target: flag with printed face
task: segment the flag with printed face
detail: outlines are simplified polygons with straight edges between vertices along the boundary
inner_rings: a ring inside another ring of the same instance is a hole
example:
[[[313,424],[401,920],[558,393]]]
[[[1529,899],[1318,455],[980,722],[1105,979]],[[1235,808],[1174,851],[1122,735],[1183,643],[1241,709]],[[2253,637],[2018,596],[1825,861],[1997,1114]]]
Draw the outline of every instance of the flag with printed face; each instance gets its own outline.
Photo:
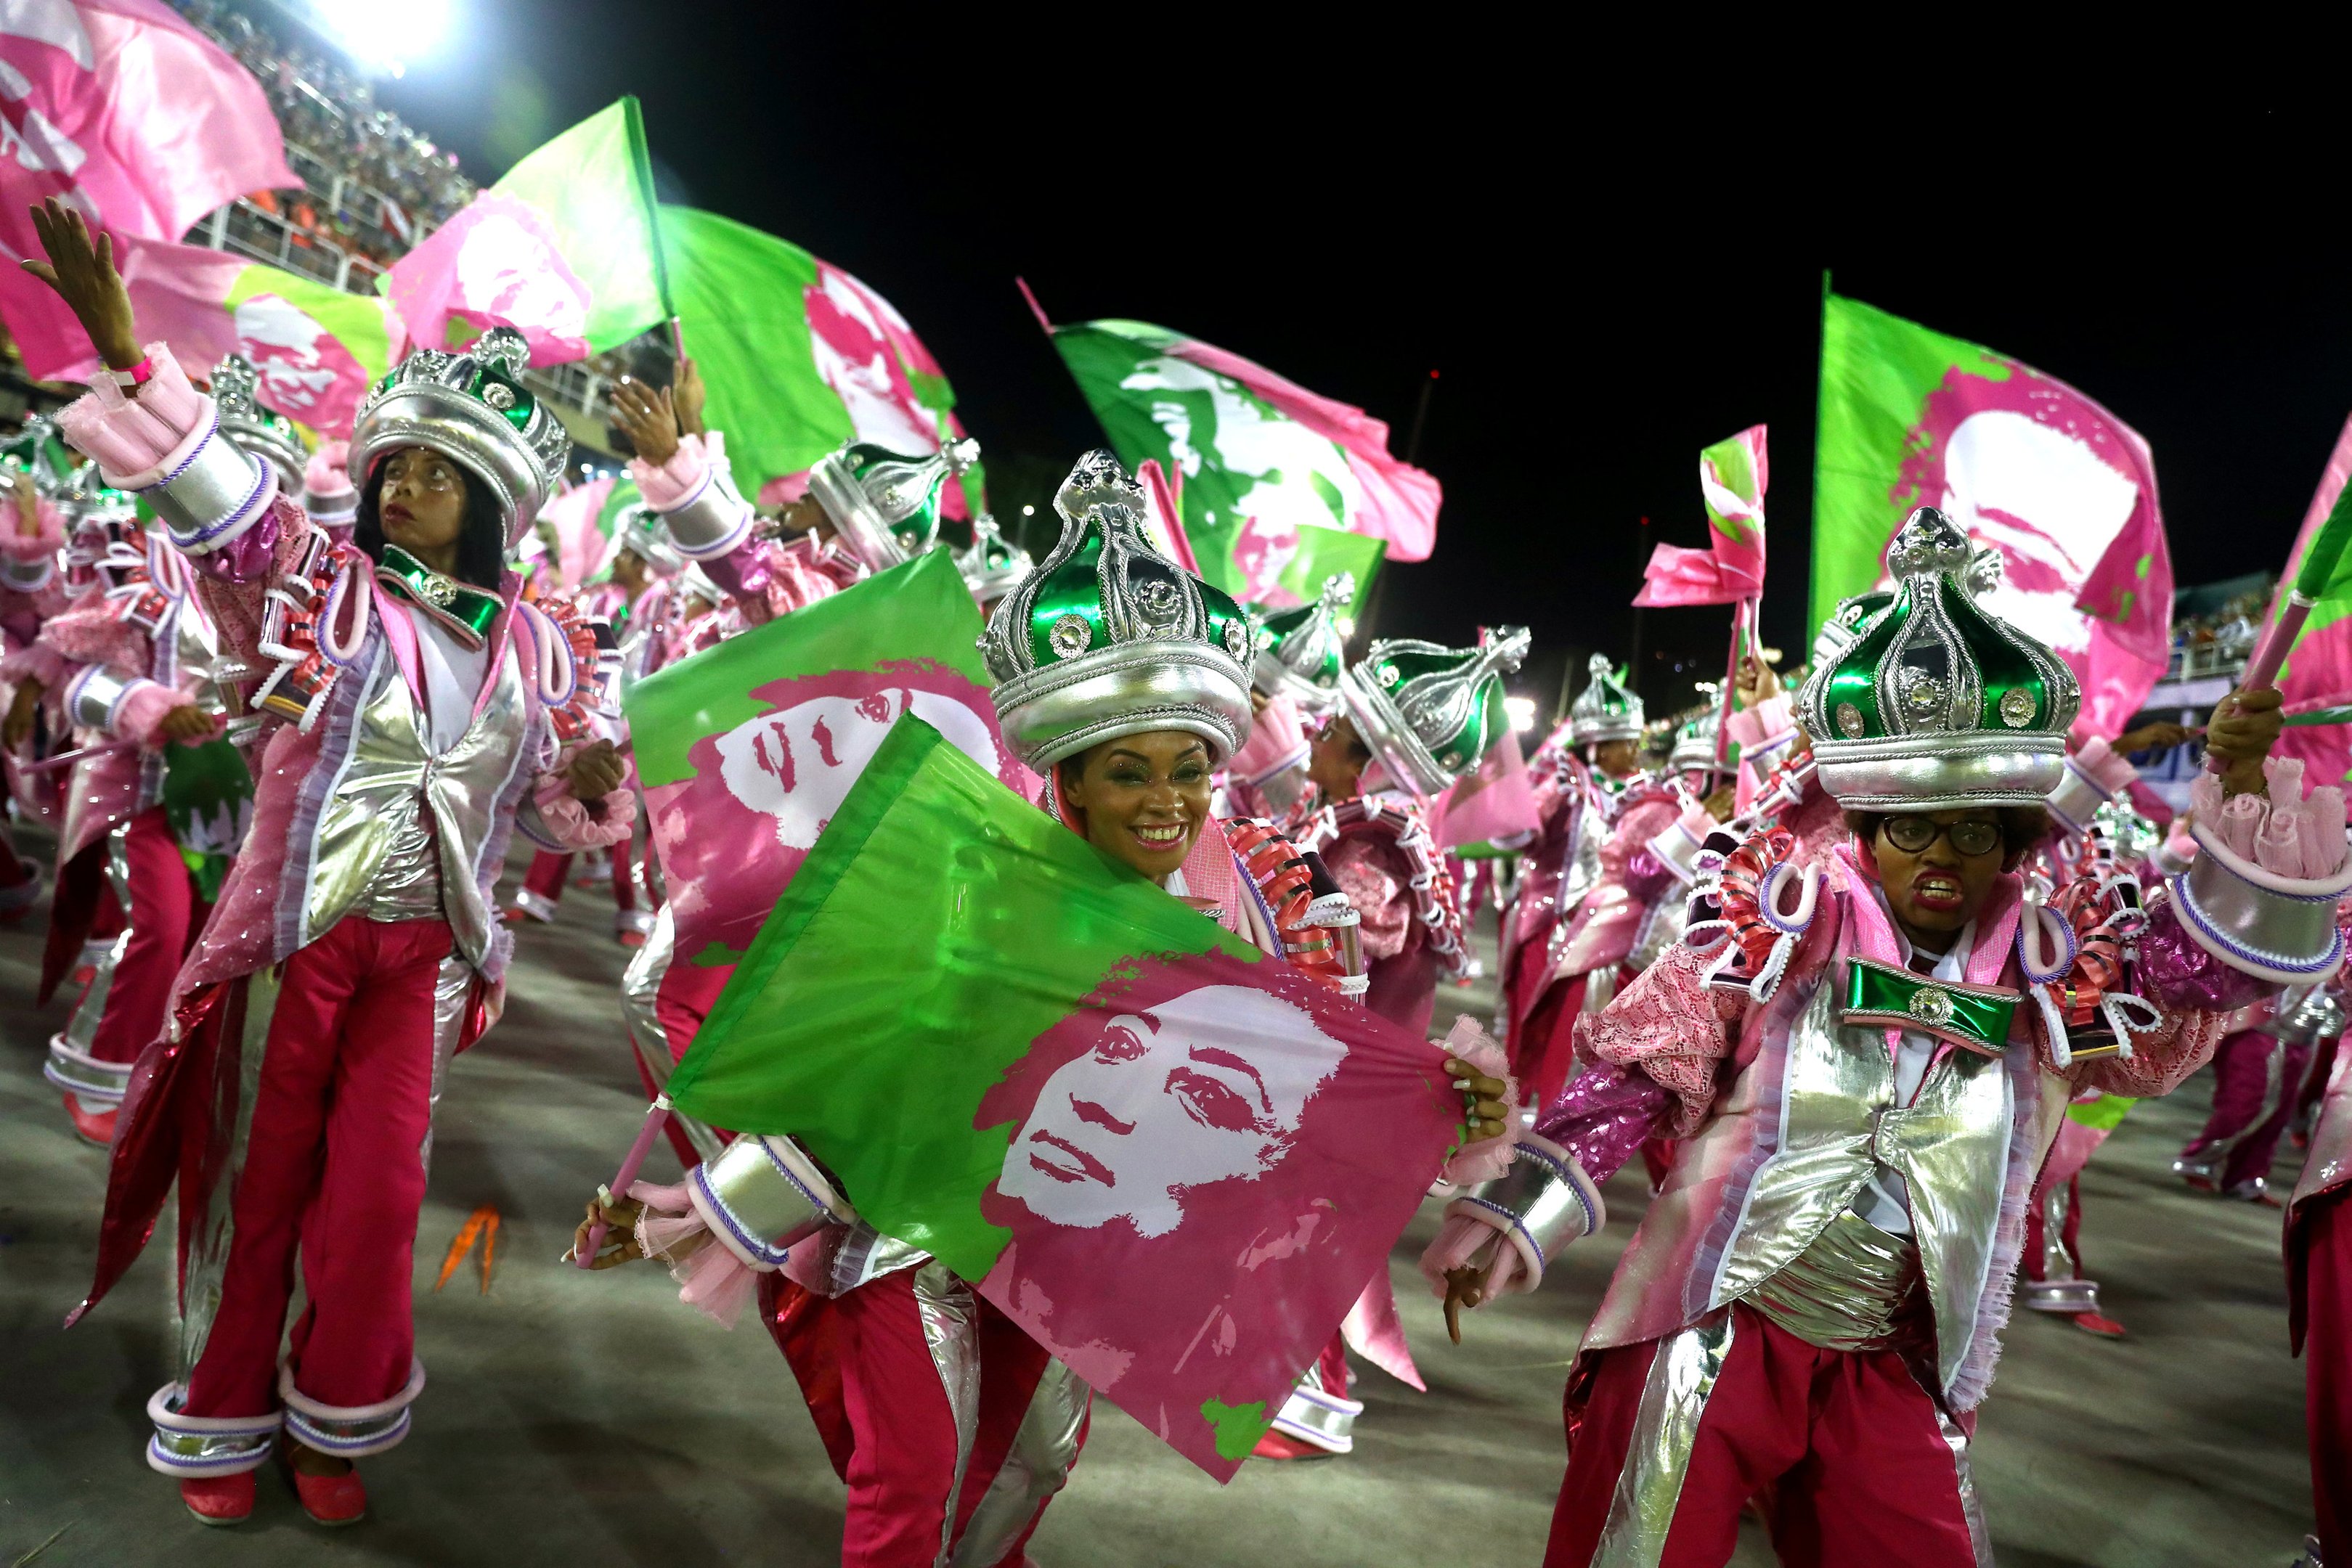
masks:
[[[1459,1133],[1463,1102],[1442,1071],[1444,1051],[1237,937],[1003,788],[989,769],[917,716],[901,716],[765,924],[667,1090],[681,1112],[718,1125],[798,1139],[837,1176],[863,1219],[954,1270],[1093,1388],[1219,1480],[1230,1478],[1386,1260]]]
[[[2168,662],[2172,575],[2150,450],[2140,435],[2084,393],[2013,359],[1840,296],[1824,295],[1811,594],[1814,623],[1825,621],[1841,600],[1889,581],[1883,558],[1895,530],[1914,507],[1933,506],[2002,559],[2002,582],[1981,600],[1987,609],[2054,649],[2079,678],[2084,701],[2075,733],[2115,738],[2140,706]]]
[[[2314,784],[2352,783],[2352,552],[2347,552],[2315,601],[2275,681],[2284,698],[2287,725],[2273,752],[2305,761]],[[2352,474],[2352,419],[2347,419],[2323,472],[2280,581],[2282,589],[2294,586],[2313,542],[2336,506]],[[2286,596],[2275,593],[2264,625],[2277,619]]]
[[[348,438],[361,399],[398,354],[402,327],[383,302],[222,251],[158,240],[119,239],[115,254],[143,340],[165,342],[189,375],[200,381],[227,353],[241,354],[255,365],[261,405],[326,436]],[[26,323],[16,340],[35,379],[88,381],[100,366],[87,337],[60,302]]]
[[[1011,788],[1034,794],[1035,781],[1003,746],[977,643],[983,623],[948,553],[938,549],[659,671],[631,686],[624,702],[676,926],[676,967],[722,968],[737,962],[894,722],[911,711]]]
[[[18,0],[0,7],[0,311],[36,379],[53,379],[67,361],[89,355],[87,339],[56,294],[16,264],[43,255],[28,209],[53,196],[114,237],[118,249],[134,240],[176,242],[205,214],[247,193],[299,185],[285,161],[282,133],[258,83],[237,61],[159,0]]]
[[[686,350],[697,361],[707,391],[706,423],[726,432],[729,456],[743,488],[768,503],[798,497],[807,468],[848,440],[868,442],[907,455],[927,454],[964,434],[947,375],[899,311],[868,285],[792,243],[714,214],[665,205],[661,230]],[[982,477],[977,470],[945,482],[943,515],[960,519],[981,506]]]
[[[514,327],[529,340],[534,365],[560,364],[614,348],[669,317],[647,152],[638,102],[624,98],[531,152],[394,266],[381,282],[416,346],[436,349],[457,348],[495,324]]]
[[[1421,561],[1433,550],[1442,490],[1434,477],[1390,455],[1388,426],[1362,411],[1318,395],[1234,353],[1150,323],[1111,319],[1055,327],[1038,315],[1123,463],[1132,471],[1156,458],[1180,490],[1182,524],[1207,579],[1244,601],[1281,609],[1313,601],[1330,576],[1352,571],[1361,592],[1382,559]]]

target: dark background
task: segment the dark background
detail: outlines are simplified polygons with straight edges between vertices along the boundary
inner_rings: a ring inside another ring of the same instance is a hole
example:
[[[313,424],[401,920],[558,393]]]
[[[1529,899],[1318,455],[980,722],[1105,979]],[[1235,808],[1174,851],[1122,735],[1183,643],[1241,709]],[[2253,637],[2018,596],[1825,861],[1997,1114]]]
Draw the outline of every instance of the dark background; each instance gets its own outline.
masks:
[[[1418,458],[1446,487],[1435,555],[1390,572],[1377,632],[1466,642],[1481,622],[1530,624],[1538,657],[1517,685],[1549,706],[1569,655],[1629,653],[1639,567],[1654,540],[1703,543],[1697,449],[1760,420],[1772,429],[1766,638],[1802,660],[1820,284],[2021,359],[2101,400],[2153,445],[2178,580],[2185,585],[2279,566],[2352,398],[2352,312],[2341,246],[2342,129],[2263,109],[2116,95],[2074,78],[2013,103],[1993,97],[1998,72],[1897,84],[1860,71],[1820,89],[1697,27],[1643,65],[1588,39],[1524,29],[1497,11],[1349,13],[1295,26],[1244,6],[1165,12],[1149,33],[1085,16],[1027,26],[982,8],[618,4],[616,0],[459,0],[453,36],[382,96],[487,183],[532,146],[627,91],[640,96],[663,193],[790,238],[859,276],[899,307],[944,365],[986,454],[998,516],[1037,503],[1099,430],[1012,284],[1024,275],[1056,320],[1134,316],[1209,340],[1388,421],[1402,455],[1423,383],[1437,371]],[[1643,683],[1655,712],[1722,667],[1725,611],[1647,612]]]

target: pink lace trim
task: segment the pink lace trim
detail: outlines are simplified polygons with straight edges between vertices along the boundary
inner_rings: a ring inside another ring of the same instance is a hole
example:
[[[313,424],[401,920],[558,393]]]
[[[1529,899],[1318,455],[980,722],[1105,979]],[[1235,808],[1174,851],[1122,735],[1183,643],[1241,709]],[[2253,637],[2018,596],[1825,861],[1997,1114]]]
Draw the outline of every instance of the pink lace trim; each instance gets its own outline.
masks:
[[[690,498],[715,467],[723,462],[723,435],[716,431],[706,435],[684,434],[676,452],[658,468],[639,458],[630,461],[629,470],[647,505],[661,512],[672,511]]]
[[[1746,1004],[1737,994],[1708,988],[1703,977],[1703,960],[1678,944],[1642,974],[1601,1013],[1579,1017],[1573,1029],[1579,1057],[1637,1070],[1678,1101],[1668,1136],[1685,1137],[1699,1127],[1715,1098],[1717,1063],[1731,1053],[1728,1028],[1739,1019]]]
[[[212,424],[211,401],[194,390],[167,346],[158,341],[144,347],[153,373],[133,401],[110,378],[102,377],[58,414],[58,423],[68,444],[98,461],[109,485],[138,490],[159,483],[173,467],[173,459],[184,459]]]
[[[681,1261],[672,1255],[675,1249],[697,1235],[709,1235],[708,1228],[693,1208],[685,1185],[659,1186],[640,1181],[631,1186],[628,1196],[645,1206],[635,1228],[637,1242],[647,1257],[664,1261],[681,1288],[680,1300],[730,1330],[757,1292],[757,1272],[713,1238]]]

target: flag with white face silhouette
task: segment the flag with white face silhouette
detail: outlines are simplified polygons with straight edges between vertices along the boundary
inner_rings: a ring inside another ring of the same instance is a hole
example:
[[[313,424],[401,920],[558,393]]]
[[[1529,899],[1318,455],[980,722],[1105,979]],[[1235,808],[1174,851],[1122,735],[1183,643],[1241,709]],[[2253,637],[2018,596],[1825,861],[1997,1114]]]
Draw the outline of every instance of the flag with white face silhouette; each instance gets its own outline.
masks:
[[[1003,746],[976,643],[983,623],[948,553],[937,550],[704,651],[635,684],[623,699],[677,931],[676,964],[707,969],[737,962],[897,718],[909,712],[931,724],[1010,789],[1034,793],[1035,781]]]
[[[2150,448],[2137,433],[2081,392],[2011,358],[1832,293],[1824,298],[1811,598],[1815,624],[1826,619],[1841,599],[1887,582],[1883,558],[1895,530],[1914,507],[1933,506],[2002,559],[2002,580],[1981,600],[1993,613],[2051,646],[2076,674],[2084,697],[2076,734],[2114,738],[2139,707],[2168,661],[2172,576]]]
[[[1238,937],[1001,787],[986,768],[917,713],[900,716],[770,916],[666,1090],[681,1112],[717,1125],[797,1138],[836,1176],[866,1222],[952,1268],[1087,1384],[1220,1481],[1230,1478],[1388,1257],[1461,1130],[1462,1100],[1443,1072],[1444,1051]],[[1219,837],[1195,851],[1187,887],[1207,885],[1207,857],[1232,856]]]

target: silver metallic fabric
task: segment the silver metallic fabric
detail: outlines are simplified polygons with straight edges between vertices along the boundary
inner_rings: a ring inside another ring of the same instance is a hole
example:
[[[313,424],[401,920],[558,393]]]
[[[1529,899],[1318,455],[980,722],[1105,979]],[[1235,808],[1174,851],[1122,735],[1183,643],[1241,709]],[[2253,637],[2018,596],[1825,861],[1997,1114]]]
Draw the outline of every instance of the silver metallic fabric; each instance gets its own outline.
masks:
[[[113,937],[84,944],[83,956],[92,967],[92,977],[63,1031],[52,1037],[49,1053],[53,1063],[62,1055],[89,1061],[89,1052],[110,992],[114,975],[133,932],[129,921],[133,906],[131,896],[127,849],[128,821],[113,827],[106,836],[105,873],[126,923]],[[53,1083],[59,1082],[53,1072],[46,1074]],[[75,1088],[70,1082],[60,1087]]]
[[[716,1219],[737,1251],[761,1264],[780,1267],[792,1242],[809,1233],[816,1226],[854,1218],[812,1161],[787,1138],[744,1134],[727,1146],[716,1159],[707,1159],[687,1175],[706,1219]]]
[[[56,557],[50,556],[28,560],[0,557],[0,586],[26,594],[37,592],[47,584],[57,570]]]
[[[982,1373],[977,1330],[977,1305],[970,1286],[942,1264],[931,1260],[916,1271],[913,1292],[926,1342],[957,1437],[957,1448],[951,1480],[943,1502],[940,1548],[934,1568],[950,1568],[960,1495],[976,1433]]]
[[[222,1298],[226,1268],[234,1237],[234,1199],[249,1148],[251,1126],[268,1039],[280,989],[276,968],[267,967],[233,984],[221,1006],[239,1009],[225,1019],[212,1068],[211,1103],[234,1106],[226,1134],[227,1157],[203,1197],[203,1212],[190,1224],[184,1214],[179,1271],[177,1370],[183,1379],[191,1375],[202,1354]]]
[[[388,924],[439,917],[442,908],[440,862],[428,815],[415,813],[394,823],[390,838],[359,903],[349,912],[349,915]]]
[[[1364,1408],[1361,1403],[1332,1392],[1324,1386],[1319,1361],[1310,1364],[1271,1422],[1273,1429],[1331,1453],[1343,1454],[1352,1451],[1352,1426]]]
[[[2065,758],[2058,783],[2046,797],[2045,807],[2063,831],[2078,836],[2089,829],[2100,808],[2107,802],[2108,796],[2070,756]]]
[[[148,1402],[147,1414],[154,1430],[145,1451],[151,1469],[183,1480],[228,1475],[255,1469],[267,1460],[281,1422],[278,1412],[250,1417],[210,1418],[187,1416],[180,1412],[185,1397],[185,1385],[174,1382],[156,1390]]]
[[[159,484],[140,493],[165,525],[173,543],[188,555],[203,554],[220,549],[259,519],[277,484],[275,470],[224,436],[215,425],[180,468]]]
[[[1837,1024],[1838,976],[1825,977],[1790,1028],[1781,1091],[1781,1128],[1778,1151],[1759,1169],[1712,1298],[1717,1306],[1749,1295],[1797,1260],[1851,1206],[1880,1163],[1893,1167],[1906,1181],[1916,1241],[1934,1316],[1940,1386],[1948,1388],[1967,1358],[1995,1242],[2016,1109],[2005,1061],[1965,1051],[1949,1051],[1929,1069],[1910,1105],[1897,1103],[1892,1057],[1881,1030]]]
[[[1732,1348],[1734,1328],[1733,1314],[1727,1308],[1657,1343],[1610,1509],[1592,1559],[1593,1568],[1657,1568],[1674,1520],[1701,1419]]]
[[[634,1052],[657,1094],[664,1090],[676,1064],[657,1009],[658,990],[675,955],[676,935],[673,908],[666,902],[655,915],[646,942],[625,967],[621,987],[621,1007]],[[681,1129],[694,1149],[705,1162],[715,1158],[727,1145],[709,1124],[673,1109],[672,1124]]]
[[[675,509],[661,515],[677,551],[688,559],[700,560],[724,555],[739,547],[749,535],[754,514],[729,479],[714,464],[707,473],[703,484]]]
[[[995,1568],[1038,1512],[1066,1483],[1075,1461],[1092,1393],[1088,1386],[1060,1360],[1049,1358],[1010,1448],[988,1490],[976,1505],[954,1552],[951,1568]]]
[[[2343,964],[2344,945],[2334,920],[2337,902],[2352,886],[2352,860],[2334,877],[2312,880],[2288,879],[2263,871],[2231,852],[2200,822],[2190,828],[2200,850],[2187,873],[2168,883],[2184,926],[2193,940],[2220,960],[2249,974],[2284,985],[2315,983],[2332,977]]]
[[[497,803],[525,766],[531,727],[523,679],[512,654],[496,658],[488,676],[492,687],[488,701],[455,746],[435,756],[425,716],[415,704],[386,641],[378,635],[347,757],[319,816],[310,880],[299,936],[300,946],[314,940],[347,915],[363,909],[379,872],[404,836],[430,826],[438,851],[441,893],[439,911],[452,927],[457,951],[478,968],[489,952],[496,924],[479,889],[476,868],[494,833]]]
[[[1910,1239],[1880,1230],[1849,1209],[1838,1215],[1816,1240],[1790,1264],[1744,1299],[1750,1307],[1805,1343],[1832,1351],[1857,1352],[1887,1347],[1899,1338],[1903,1313],[1920,1284],[1916,1251]]]
[[[384,1452],[404,1439],[411,1428],[412,1406],[426,1383],[422,1363],[414,1358],[405,1385],[387,1400],[363,1407],[333,1407],[302,1396],[294,1384],[289,1364],[280,1364],[278,1387],[286,1429],[295,1439],[320,1452],[352,1459]]]
[[[67,685],[64,705],[70,723],[79,727],[111,735],[114,718],[124,698],[136,687],[152,684],[142,676],[126,676],[106,664],[85,664]]]
[[[1939,1431],[1954,1458],[1956,1492],[1969,1531],[1972,1554],[1977,1568],[1994,1568],[1995,1558],[1976,1489],[1969,1457],[1971,1440],[1951,1417],[1933,1391],[1925,1391],[1935,1406]]]
[[[443,959],[436,972],[435,988],[433,1065],[429,1082],[427,1127],[419,1147],[420,1168],[429,1171],[438,1103],[445,1088],[449,1066],[458,1048],[474,992],[475,970],[462,956],[453,952]]]
[[[1523,1139],[1516,1147],[1512,1165],[1502,1176],[1475,1186],[1459,1194],[1449,1207],[1479,1213],[1491,1223],[1498,1221],[1538,1282],[1547,1265],[1568,1243],[1598,1231],[1605,1220],[1605,1207],[1596,1186],[1568,1155],[1546,1142]]]
[[[1244,742],[1253,724],[1247,674],[1230,654],[1203,642],[1145,641],[1118,643],[1017,675],[997,685],[994,695],[1007,742],[1031,768],[1041,771],[1104,740],[1167,728],[1198,735],[1210,746],[1213,764],[1221,766]]]
[[[1924,749],[1921,737],[1815,743],[1817,776],[1824,789],[1846,810],[1877,811],[1930,811],[1979,806],[2042,802],[2057,779],[2063,755],[2063,736],[2046,737],[2022,732],[1987,731],[1938,734],[1931,749]]]

